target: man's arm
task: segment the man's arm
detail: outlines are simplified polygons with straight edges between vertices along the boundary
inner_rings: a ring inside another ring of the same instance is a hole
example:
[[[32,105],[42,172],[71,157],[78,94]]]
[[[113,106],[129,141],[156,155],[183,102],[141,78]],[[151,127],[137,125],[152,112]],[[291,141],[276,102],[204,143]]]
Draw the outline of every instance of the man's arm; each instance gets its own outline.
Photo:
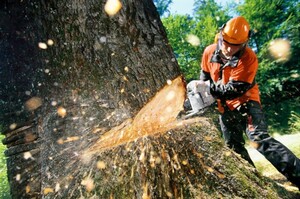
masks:
[[[215,83],[211,82],[210,87],[210,91],[212,95],[213,96],[218,99],[225,100],[230,100],[235,98],[240,97],[245,93],[251,88],[255,85],[255,81],[251,84],[247,82],[237,81],[232,81],[232,80],[225,84],[225,85],[220,82],[222,81],[219,81]]]
[[[200,72],[200,80],[205,81],[211,80],[210,81],[212,80],[209,72],[206,72],[202,70]]]

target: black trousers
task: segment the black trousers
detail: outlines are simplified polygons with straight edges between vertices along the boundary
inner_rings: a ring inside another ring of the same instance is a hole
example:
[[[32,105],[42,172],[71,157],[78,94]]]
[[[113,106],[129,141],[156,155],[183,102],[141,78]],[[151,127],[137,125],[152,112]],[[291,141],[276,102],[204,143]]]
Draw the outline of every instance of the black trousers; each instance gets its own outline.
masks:
[[[232,111],[225,107],[224,113],[219,116],[220,125],[226,145],[233,149],[234,151],[238,153],[251,164],[254,165],[244,145],[245,141],[242,133],[246,131],[247,136],[251,141],[255,143],[256,148],[277,170],[287,177],[287,179],[299,187],[300,187],[300,160],[286,147],[281,143],[273,138],[268,134],[267,125],[264,114],[259,103],[255,101],[250,101]]]

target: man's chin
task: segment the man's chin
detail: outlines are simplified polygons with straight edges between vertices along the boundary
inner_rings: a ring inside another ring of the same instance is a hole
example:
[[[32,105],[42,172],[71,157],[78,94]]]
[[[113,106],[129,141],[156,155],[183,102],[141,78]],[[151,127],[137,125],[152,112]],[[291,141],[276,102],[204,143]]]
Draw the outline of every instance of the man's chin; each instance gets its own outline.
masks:
[[[232,57],[232,53],[225,53],[222,51],[221,53],[224,58],[229,59]]]
[[[226,54],[224,55],[226,59],[231,59],[232,57],[232,55],[230,54]]]

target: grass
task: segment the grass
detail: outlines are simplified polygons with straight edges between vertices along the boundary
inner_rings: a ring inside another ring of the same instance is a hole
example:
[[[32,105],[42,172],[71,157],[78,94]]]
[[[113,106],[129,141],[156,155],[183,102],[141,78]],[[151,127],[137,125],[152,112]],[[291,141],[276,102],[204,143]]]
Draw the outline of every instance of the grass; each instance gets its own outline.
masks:
[[[287,189],[292,190],[298,190],[294,187],[289,186],[291,185],[282,174],[278,172],[274,166],[269,162],[265,158],[264,156],[254,149],[248,146],[248,150],[251,157],[257,169],[262,175],[270,178],[276,181]],[[273,135],[274,138],[283,144],[287,147],[298,157],[300,157],[300,147],[299,143],[300,137],[300,133],[296,133],[298,134],[282,135],[284,136],[278,135]]]
[[[6,157],[4,156],[4,152],[6,148],[2,143],[3,142],[0,142],[0,198],[3,199],[9,199],[11,198],[9,192],[9,186],[8,182],[7,177]],[[3,141],[1,140],[5,137],[2,135],[0,135],[0,140]]]

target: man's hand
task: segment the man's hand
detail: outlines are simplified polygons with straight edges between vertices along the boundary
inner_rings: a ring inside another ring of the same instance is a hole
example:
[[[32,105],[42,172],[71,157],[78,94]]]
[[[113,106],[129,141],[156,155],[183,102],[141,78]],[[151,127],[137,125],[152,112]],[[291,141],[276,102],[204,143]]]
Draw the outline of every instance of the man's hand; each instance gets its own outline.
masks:
[[[220,98],[222,95],[224,91],[223,89],[225,88],[221,87],[222,85],[221,81],[217,81],[219,82],[211,83],[210,86],[210,92],[213,97],[217,99],[221,99]]]

